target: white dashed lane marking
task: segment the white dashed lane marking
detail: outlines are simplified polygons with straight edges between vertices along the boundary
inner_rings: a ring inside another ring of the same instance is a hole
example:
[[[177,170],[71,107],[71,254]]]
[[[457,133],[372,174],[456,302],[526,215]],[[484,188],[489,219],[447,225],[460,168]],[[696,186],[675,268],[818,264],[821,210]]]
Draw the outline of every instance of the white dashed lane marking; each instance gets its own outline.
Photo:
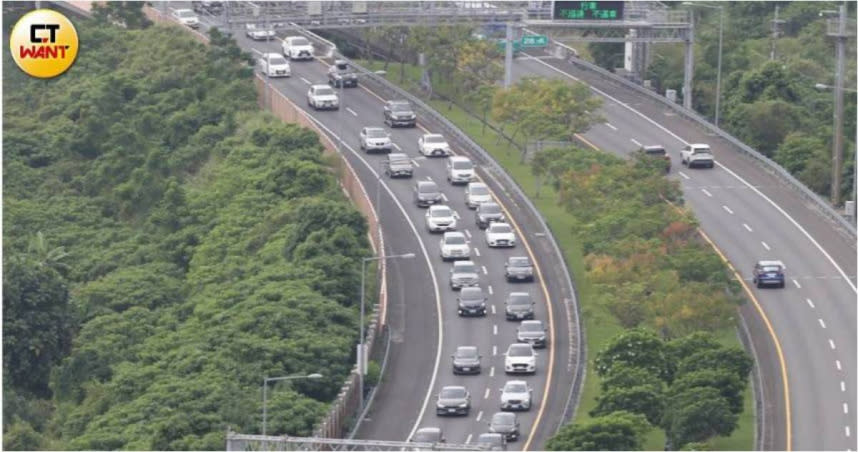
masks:
[[[358,116],[356,112],[349,107],[346,107],[346,110],[354,116],[356,117]]]
[[[635,144],[635,145],[639,147],[643,145],[635,139],[634,138],[630,138],[630,141]]]
[[[745,223],[743,223],[743,227],[749,232],[753,232],[752,228],[749,225]]]
[[[822,328],[825,329],[826,327],[826,325],[822,319],[821,318],[819,319],[818,320]]]
[[[841,392],[845,392],[846,388],[845,386],[845,382],[844,381],[840,381],[840,384]]]
[[[468,239],[471,239],[472,236],[469,230],[466,229],[464,232]]]
[[[496,324],[494,325],[493,326],[493,335],[497,335],[498,333],[498,329]]]
[[[850,433],[850,428],[849,426],[845,426],[845,435],[848,437],[850,437],[851,431]]]
[[[494,304],[490,306],[492,307],[491,308],[492,314],[496,314],[496,308]]]
[[[605,125],[615,131],[619,130],[616,128],[618,127],[616,127],[609,123],[605,123]]]
[[[727,206],[725,205],[722,205],[722,208],[727,212],[732,215],[735,213]]]
[[[492,347],[492,355],[495,356],[497,355],[497,347],[498,346],[494,345]]]
[[[490,295],[493,294],[493,289],[491,285],[490,286],[489,284],[488,289]]]
[[[836,348],[834,341],[831,339],[828,340],[831,349],[833,350],[837,349]]]
[[[475,247],[474,250],[475,255],[479,257],[480,255],[479,249]]]
[[[465,443],[468,444],[470,443],[472,438],[472,434],[468,434],[467,438],[466,439]]]
[[[841,364],[839,360],[835,360],[835,364],[838,370],[842,370]]]
[[[476,419],[476,420],[478,423],[481,419],[483,415],[483,411],[480,411],[477,416]]]
[[[411,160],[411,161],[414,166],[419,168],[420,167],[419,163],[416,160],[412,159]]]
[[[802,287],[796,279],[792,279],[793,282],[795,286],[799,289]],[[811,305],[813,307],[812,303],[808,300],[808,301]]]
[[[484,266],[482,266],[482,270],[484,275],[487,275],[487,268]]]
[[[495,369],[495,368],[493,365],[490,369],[489,377],[490,375],[490,377],[494,377]]]
[[[305,78],[303,77],[301,77],[301,79],[304,83],[309,85],[310,83],[311,85],[311,82]]]
[[[690,177],[683,172],[680,171],[679,174],[682,177],[687,180],[690,180]]]
[[[709,191],[704,188],[700,190],[709,197],[711,197],[713,196]]]
[[[843,410],[844,414],[848,414],[848,405],[847,403],[843,403]]]
[[[485,394],[484,397],[486,399],[488,399],[490,394],[490,388],[486,388]]]
[[[762,241],[762,245],[766,250],[770,250],[771,249],[769,245],[766,242]]]

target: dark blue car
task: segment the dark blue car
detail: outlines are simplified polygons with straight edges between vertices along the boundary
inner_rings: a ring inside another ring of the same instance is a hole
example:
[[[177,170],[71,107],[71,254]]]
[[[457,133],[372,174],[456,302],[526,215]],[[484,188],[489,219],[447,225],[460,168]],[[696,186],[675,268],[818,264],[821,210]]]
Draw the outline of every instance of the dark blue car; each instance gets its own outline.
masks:
[[[785,266],[781,261],[769,260],[761,260],[756,263],[753,273],[753,283],[759,288],[767,286],[773,286],[781,288],[785,287]]]

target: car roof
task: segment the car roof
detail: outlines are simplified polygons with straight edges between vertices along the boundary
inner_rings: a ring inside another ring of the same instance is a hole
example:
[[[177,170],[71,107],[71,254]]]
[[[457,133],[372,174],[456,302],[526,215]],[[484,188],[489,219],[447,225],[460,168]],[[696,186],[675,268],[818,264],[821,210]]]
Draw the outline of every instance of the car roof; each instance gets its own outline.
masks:
[[[462,390],[467,391],[466,387],[458,385],[448,385],[450,386],[446,386],[442,387],[441,391],[448,390]]]
[[[473,261],[469,260],[457,260],[459,261],[454,261],[453,266],[456,267],[456,266],[475,265]]]
[[[469,184],[468,182],[468,187],[486,187],[487,189],[487,184],[480,182],[470,182]]]
[[[527,381],[523,380],[509,380],[505,382],[504,386],[510,385],[513,384],[522,384],[527,385]]]
[[[420,187],[421,186],[433,186],[437,188],[437,184],[433,181],[418,181],[417,185]]]
[[[470,161],[470,159],[464,156],[452,156],[448,158],[451,161]]]
[[[525,348],[532,349],[532,347],[530,344],[524,343],[512,343],[511,345],[510,343],[509,349],[518,348]]]
[[[279,53],[271,52],[269,53],[263,53],[262,56],[263,60],[267,56],[268,58],[275,57],[285,58]]]
[[[458,352],[459,350],[466,351],[470,351],[477,352],[478,350],[479,349],[475,346],[458,346],[457,349]]]
[[[418,429],[417,432],[422,432],[429,433],[427,432],[436,433],[440,433],[441,429],[438,427],[425,427]]]
[[[379,130],[386,131],[383,127],[373,126],[368,126],[363,128],[366,130]]]
[[[482,294],[483,292],[480,286],[472,286],[470,287],[465,287],[461,289],[460,296],[463,294],[473,292]]]
[[[505,222],[494,222],[490,224],[489,228],[495,228],[499,226],[506,226],[511,228],[510,224],[509,224]]]
[[[429,208],[430,211],[435,210],[445,209],[452,210],[449,206],[445,205],[434,205]]]
[[[410,159],[407,154],[403,153],[391,153],[387,156],[389,160],[402,159]]]
[[[448,231],[443,234],[444,238],[449,237],[465,237],[465,236],[462,232],[456,231]]]
[[[761,260],[757,262],[759,266],[778,266],[783,267],[785,266],[782,261],[778,260]]]
[[[443,135],[442,134],[434,133],[427,133],[422,136],[424,137],[442,137],[443,139]]]
[[[531,325],[536,325],[543,326],[541,320],[525,320],[520,323],[520,325],[526,325],[524,324]]]
[[[516,418],[516,414],[511,412],[505,412],[501,411],[493,414],[492,419],[499,418],[510,418],[514,419]]]
[[[332,89],[329,85],[325,84],[314,84],[316,85],[311,85],[311,86],[313,89],[326,88]]]
[[[707,144],[699,143],[695,143],[688,145],[693,148],[707,148],[711,147]]]
[[[645,150],[663,150],[665,149],[664,146],[660,145],[647,145],[643,146],[644,151]]]
[[[396,104],[401,104],[410,105],[410,103],[406,100],[388,100],[387,103],[391,105]]]

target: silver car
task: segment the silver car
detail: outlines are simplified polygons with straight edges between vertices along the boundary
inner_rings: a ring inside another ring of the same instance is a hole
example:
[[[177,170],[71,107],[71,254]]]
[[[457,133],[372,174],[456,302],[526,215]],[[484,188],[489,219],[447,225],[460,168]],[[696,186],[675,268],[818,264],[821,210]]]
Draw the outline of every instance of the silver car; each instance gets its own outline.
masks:
[[[436,412],[437,416],[458,415],[468,416],[470,409],[470,395],[467,389],[463,386],[446,386],[441,389],[438,395],[436,403]]]

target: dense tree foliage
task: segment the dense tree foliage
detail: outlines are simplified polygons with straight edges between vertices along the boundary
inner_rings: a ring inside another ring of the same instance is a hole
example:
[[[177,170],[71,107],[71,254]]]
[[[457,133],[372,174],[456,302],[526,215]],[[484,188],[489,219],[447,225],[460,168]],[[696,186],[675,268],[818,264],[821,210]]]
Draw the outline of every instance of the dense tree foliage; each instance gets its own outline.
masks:
[[[834,40],[826,35],[826,23],[819,13],[823,10],[836,10],[840,4],[836,2],[724,2],[724,12],[720,126],[764,154],[771,157],[816,192],[826,196],[830,194],[833,102],[831,90],[815,90],[815,83],[834,85],[835,57]],[[695,42],[694,109],[714,119],[717,75],[719,12],[716,8],[692,8],[696,19]],[[682,45],[653,45],[653,60],[648,76],[662,93],[669,88],[681,93],[683,66]],[[848,200],[854,174],[856,93],[845,92],[844,165],[843,193]],[[847,46],[845,88],[856,89],[855,40],[848,40]],[[774,41],[771,36],[771,24],[777,7],[782,21],[780,36]],[[602,64],[603,49],[592,53],[597,63]],[[848,3],[848,17],[855,18],[855,3]],[[801,134],[802,139],[789,139],[795,133]],[[690,9],[676,2],[673,7]]]
[[[561,451],[565,450],[574,451],[588,451],[599,450],[603,451],[642,450],[643,446],[643,437],[652,427],[646,420],[644,416],[623,411],[616,411],[606,415],[595,418],[586,423],[580,424],[570,424],[562,429],[558,434],[549,439],[545,446],[547,450]]]
[[[285,382],[270,387],[269,433],[308,435],[350,370],[358,328],[355,304],[361,257],[369,254],[365,221],[345,198],[321,154],[322,148],[314,132],[282,123],[258,110],[247,57],[229,38],[215,34],[208,49],[173,27],[137,28],[125,20],[127,28],[77,21],[82,49],[75,65],[64,76],[48,81],[32,79],[15,70],[7,52],[3,84],[4,116],[4,312],[4,449],[223,449],[226,428],[256,433],[261,422],[261,383],[266,376],[322,372],[322,380]],[[114,23],[126,4],[107,5],[108,20]]]

